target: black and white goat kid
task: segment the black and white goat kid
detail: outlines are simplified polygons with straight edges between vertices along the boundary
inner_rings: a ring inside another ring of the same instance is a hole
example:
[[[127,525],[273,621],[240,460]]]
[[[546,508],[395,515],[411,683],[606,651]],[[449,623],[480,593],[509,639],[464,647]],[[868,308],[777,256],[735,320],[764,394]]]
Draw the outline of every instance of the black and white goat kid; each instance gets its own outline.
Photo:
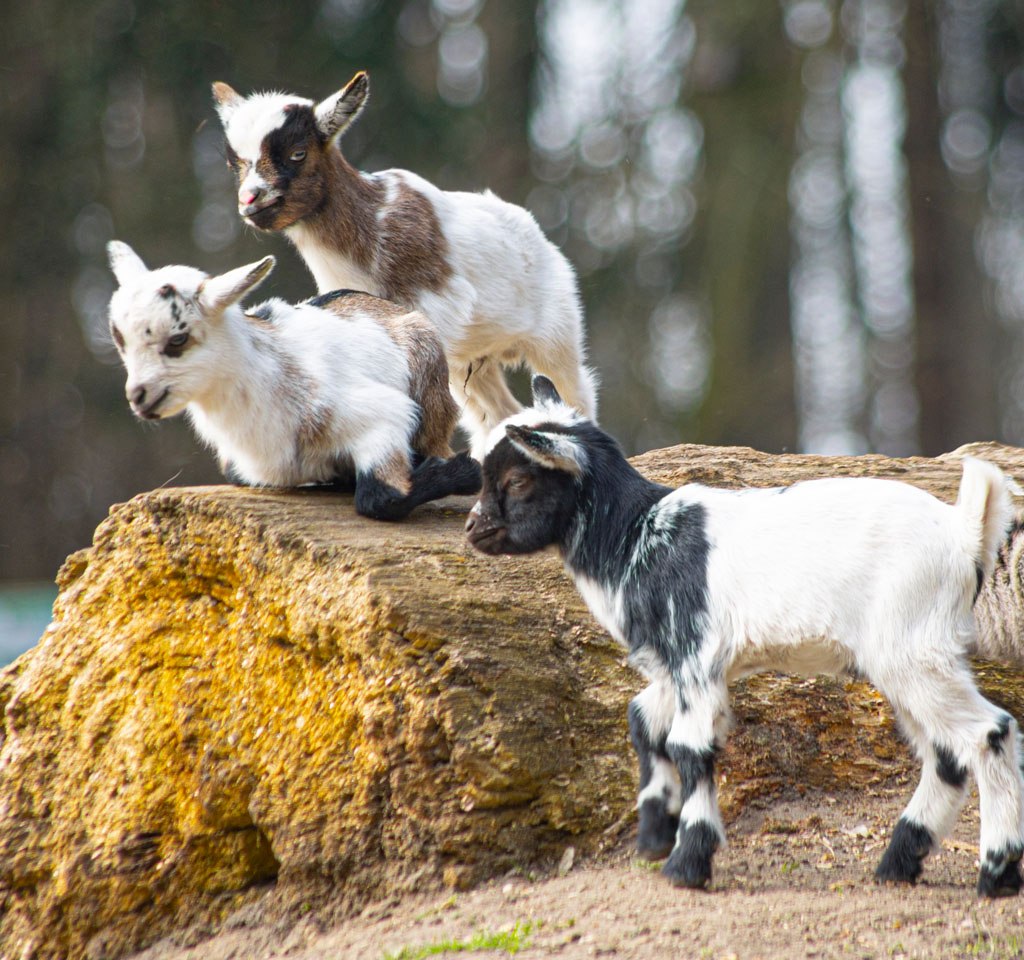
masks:
[[[885,694],[923,761],[923,777],[896,827],[875,876],[884,881],[914,882],[924,858],[948,832],[964,799],[969,773],[978,781],[981,811],[980,895],[998,896],[1018,893],[1024,837],[1024,792],[1016,721],[979,694],[965,658],[976,640],[972,604],[1008,530],[1011,511],[1006,477],[990,463],[965,458],[959,500],[952,507],[905,483],[869,478],[815,479],[786,488],[731,491],[690,484],[675,490],[649,482],[630,466],[613,439],[562,403],[549,380],[534,378],[534,406],[495,429],[484,464],[483,492],[466,525],[470,543],[487,554],[524,554],[555,546],[597,620],[631,651],[631,660],[652,682],[629,706],[630,732],[640,763],[638,852],[651,859],[668,856],[662,872],[676,885],[701,888],[710,882],[712,856],[724,839],[713,769],[730,721],[728,683],[761,670],[862,675]]]
[[[421,314],[367,294],[338,291],[295,305],[275,298],[245,312],[238,302],[274,268],[273,257],[213,277],[189,266],[172,265],[150,271],[128,245],[114,240],[109,245],[111,265],[119,283],[110,303],[110,330],[127,372],[126,397],[140,419],[158,420],[186,412],[200,438],[216,450],[224,472],[249,485],[292,486],[315,483],[355,483],[356,511],[382,521],[399,519],[424,502],[449,495],[475,493],[479,488],[479,466],[466,453],[453,458],[449,442],[459,414],[447,388],[447,365],[435,331]]]

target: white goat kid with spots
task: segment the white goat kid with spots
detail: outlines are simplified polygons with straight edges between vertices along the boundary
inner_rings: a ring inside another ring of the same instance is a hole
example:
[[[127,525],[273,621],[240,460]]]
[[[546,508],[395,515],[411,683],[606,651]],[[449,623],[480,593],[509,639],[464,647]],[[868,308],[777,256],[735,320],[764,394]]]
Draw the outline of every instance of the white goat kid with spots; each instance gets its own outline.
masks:
[[[586,366],[582,315],[574,272],[563,254],[546,239],[530,213],[491,194],[443,191],[409,171],[394,169],[368,175],[353,168],[342,155],[338,141],[363,109],[369,90],[368,74],[360,72],[341,90],[319,103],[279,92],[241,96],[225,83],[213,84],[216,107],[225,130],[227,159],[238,179],[238,209],[245,221],[260,230],[283,231],[304,259],[321,292],[341,288],[362,290],[421,310],[437,328],[449,362],[452,392],[460,406],[475,456],[480,460],[488,430],[520,408],[507,385],[502,366],[522,364],[549,372],[567,401],[592,418],[596,412],[595,379]]]
[[[110,262],[120,285],[110,303],[111,332],[127,372],[126,395],[137,417],[155,421],[186,411],[200,437],[217,451],[223,471],[248,484],[278,486],[355,481],[356,510],[377,519],[400,519],[422,502],[457,493],[475,493],[479,488],[479,467],[467,454],[453,457],[449,441],[458,413],[447,387],[447,364],[431,325],[420,314],[369,295],[335,292],[295,306],[275,298],[244,313],[238,301],[261,282],[275,265],[272,256],[213,278],[189,266],[168,266],[151,271],[126,243],[109,243]]]
[[[981,806],[981,870],[977,889],[984,896],[1013,895],[1021,886],[1020,862],[1024,848],[1024,787],[1017,722],[979,694],[965,657],[975,646],[973,603],[1012,521],[1006,476],[987,462],[965,458],[958,502],[953,507],[908,484],[879,479],[849,478],[806,481],[787,488],[731,491],[690,484],[675,490],[652,483],[631,467],[612,438],[562,404],[550,380],[534,377],[534,405],[494,431],[483,467],[483,492],[466,525],[470,543],[487,554],[519,554],[556,546],[596,619],[630,650],[631,660],[652,682],[629,706],[630,732],[640,763],[638,851],[649,859],[667,857],[663,872],[676,885],[701,888],[710,882],[713,853],[724,840],[713,769],[730,721],[728,683],[762,670],[848,674],[866,678],[886,696],[924,763],[922,782],[899,820],[876,874],[881,881],[914,882],[924,858],[950,829],[965,796],[968,773],[977,779]]]

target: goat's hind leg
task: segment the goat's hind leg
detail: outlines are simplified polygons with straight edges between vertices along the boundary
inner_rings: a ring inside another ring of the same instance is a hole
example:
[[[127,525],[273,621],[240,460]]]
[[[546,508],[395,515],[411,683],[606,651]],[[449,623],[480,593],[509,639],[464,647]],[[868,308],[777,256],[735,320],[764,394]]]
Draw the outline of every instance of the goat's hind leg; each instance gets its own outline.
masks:
[[[896,823],[890,842],[875,873],[876,879],[883,883],[915,883],[921,873],[924,859],[950,830],[965,798],[968,771],[949,748],[936,744],[915,720],[897,710],[903,728],[912,741],[923,764],[921,780],[910,802]]]
[[[962,801],[968,770],[974,774],[978,784],[981,819],[981,867],[978,883],[978,894],[989,897],[1015,895],[1021,888],[1020,862],[1024,851],[1024,789],[1016,722],[1006,713],[983,698],[977,690],[967,664],[957,664],[952,671],[919,669],[914,677],[905,677],[898,696],[889,696],[895,708],[915,737],[926,761],[922,781],[893,832],[893,837],[876,874],[881,881],[913,882],[919,874],[921,861],[949,830]]]
[[[978,782],[981,818],[981,865],[977,889],[980,896],[996,897],[1017,895],[1022,887],[1021,861],[1024,856],[1024,779],[1021,768],[1022,752],[1018,724],[1009,714],[983,700],[990,711],[986,733],[976,754],[975,774]]]
[[[667,857],[675,844],[681,807],[681,785],[677,769],[666,753],[666,741],[675,709],[674,691],[668,681],[655,680],[630,703],[628,714],[631,740],[639,760],[640,778],[637,806],[638,812],[637,854],[644,859],[657,860]]]
[[[481,486],[480,465],[466,452],[447,459],[428,457],[419,462],[414,469],[410,469],[410,457],[404,457],[404,471],[395,468],[389,471],[379,469],[358,473],[355,499],[357,512],[374,519],[391,521],[403,519],[418,505],[447,496],[478,493]]]

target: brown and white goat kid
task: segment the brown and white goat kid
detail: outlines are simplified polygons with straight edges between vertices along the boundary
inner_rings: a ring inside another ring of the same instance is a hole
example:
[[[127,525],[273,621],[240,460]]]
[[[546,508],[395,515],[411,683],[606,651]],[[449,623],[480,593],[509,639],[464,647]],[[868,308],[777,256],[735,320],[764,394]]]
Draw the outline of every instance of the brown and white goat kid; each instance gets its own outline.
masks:
[[[217,451],[224,472],[253,485],[285,486],[354,481],[356,511],[379,520],[401,519],[420,503],[453,494],[475,493],[480,487],[479,467],[466,453],[454,458],[448,442],[459,415],[447,387],[447,364],[433,328],[422,315],[367,294],[337,291],[294,306],[275,298],[244,313],[238,302],[274,268],[273,256],[215,277],[189,266],[168,266],[151,271],[127,244],[112,240],[107,249],[119,285],[110,302],[110,330],[127,372],[126,395],[137,417],[154,421],[186,412],[199,436]]]
[[[503,366],[523,364],[548,372],[566,401],[592,419],[596,411],[595,375],[586,367],[582,315],[574,272],[563,254],[547,240],[530,213],[491,194],[443,191],[408,170],[392,169],[368,175],[357,170],[343,157],[338,141],[363,109],[369,90],[368,74],[360,72],[341,90],[319,103],[279,92],[242,96],[225,83],[212,84],[216,107],[225,131],[227,160],[238,178],[238,210],[246,222],[263,231],[283,231],[304,259],[321,292],[343,287],[361,290],[419,309],[434,323],[449,361],[451,390],[461,408],[474,455],[480,460],[489,429],[521,408],[506,385]]]

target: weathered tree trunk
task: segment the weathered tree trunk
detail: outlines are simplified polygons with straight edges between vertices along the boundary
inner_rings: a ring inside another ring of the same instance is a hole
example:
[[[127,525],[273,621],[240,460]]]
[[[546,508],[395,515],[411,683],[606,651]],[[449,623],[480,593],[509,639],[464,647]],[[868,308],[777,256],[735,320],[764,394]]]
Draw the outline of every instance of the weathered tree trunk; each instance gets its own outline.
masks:
[[[443,883],[459,887],[508,869],[554,863],[568,845],[593,853],[630,830],[636,775],[625,726],[626,703],[642,683],[624,664],[623,653],[594,626],[555,557],[488,558],[471,553],[461,535],[467,500],[430,505],[396,526],[356,518],[349,497],[313,490],[286,492],[216,487],[157,490],[114,508],[90,547],[67,559],[52,623],[39,645],[0,675],[0,703],[5,707],[0,762],[0,957],[115,957],[197,917],[215,920],[273,882],[283,903],[328,896],[347,909],[381,894]],[[723,761],[722,798],[727,815],[747,799],[798,784],[840,790],[905,771],[910,763],[880,698],[864,685],[763,677],[740,686],[735,697],[737,730]],[[648,475],[673,484],[695,479],[722,485],[773,485],[824,474],[899,476],[950,499],[960,475],[956,461],[771,457],[747,449],[678,447],[645,455],[636,461]],[[1020,556],[1013,550],[978,603],[987,637],[1011,654],[1020,652]],[[1022,714],[1024,683],[1019,673],[984,667],[990,695]],[[1024,477],[1024,451],[988,446],[974,450]]]

